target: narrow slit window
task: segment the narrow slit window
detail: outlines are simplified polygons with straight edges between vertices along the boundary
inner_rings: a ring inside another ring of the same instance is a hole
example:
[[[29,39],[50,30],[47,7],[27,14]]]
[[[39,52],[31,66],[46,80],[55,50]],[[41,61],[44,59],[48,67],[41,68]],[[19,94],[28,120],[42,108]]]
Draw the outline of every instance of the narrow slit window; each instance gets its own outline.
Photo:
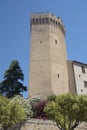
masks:
[[[55,40],[55,44],[57,44],[57,40]]]
[[[80,73],[79,76],[80,77],[81,77]]]
[[[82,92],[83,92],[82,88],[81,91]]]
[[[57,74],[58,79],[59,78],[59,74]]]

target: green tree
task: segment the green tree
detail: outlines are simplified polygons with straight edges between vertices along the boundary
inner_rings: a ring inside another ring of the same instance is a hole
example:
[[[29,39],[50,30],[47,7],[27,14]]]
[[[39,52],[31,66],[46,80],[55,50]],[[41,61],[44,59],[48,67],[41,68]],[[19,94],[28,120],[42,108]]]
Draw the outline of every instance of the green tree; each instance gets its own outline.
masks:
[[[56,122],[57,126],[60,130],[74,130],[74,128],[76,128],[81,122],[86,120],[87,118],[87,97],[85,96],[77,96],[69,94],[65,94],[67,95],[63,95],[57,96],[55,100],[50,102],[49,101],[45,108],[45,111],[49,119],[50,119]]]
[[[14,96],[15,95],[21,94],[21,92],[27,91],[27,87],[22,85],[24,84],[20,82],[24,80],[24,76],[22,71],[19,65],[19,62],[15,60],[13,61],[12,61],[10,66],[8,70],[6,70],[6,72],[4,74],[4,79],[0,84],[0,93],[4,95],[5,96],[9,97],[10,98]]]
[[[14,101],[11,99],[6,98],[8,97],[0,96],[0,130],[7,130],[8,127],[12,127],[11,126],[24,120],[27,118],[24,108],[21,106],[19,102],[15,101]]]

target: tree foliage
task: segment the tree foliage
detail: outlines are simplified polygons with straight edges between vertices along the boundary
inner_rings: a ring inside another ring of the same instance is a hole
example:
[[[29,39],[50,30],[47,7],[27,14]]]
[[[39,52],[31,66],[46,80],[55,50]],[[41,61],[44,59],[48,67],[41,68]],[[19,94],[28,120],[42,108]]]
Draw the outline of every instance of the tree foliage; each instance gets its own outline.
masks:
[[[20,104],[19,102],[15,101],[14,101],[11,99],[6,98],[8,97],[0,96],[0,130],[5,130],[9,127],[26,119],[26,117],[27,117],[24,109]]]
[[[27,87],[25,85],[24,87],[22,83],[20,83],[24,80],[24,76],[22,71],[19,65],[19,62],[17,60],[13,60],[15,61],[12,61],[10,66],[8,70],[6,70],[6,72],[4,74],[4,79],[0,84],[0,93],[4,95],[5,96],[9,97],[10,98],[14,96],[15,95],[21,94],[21,92],[26,91],[27,91]]]
[[[53,101],[48,102],[48,103],[45,108],[45,111],[49,119],[50,119],[56,122],[59,129],[62,130],[74,130],[74,128],[76,128],[79,124],[81,122],[86,120],[87,118],[87,97],[85,96],[77,96],[69,94],[64,95],[56,96],[56,99]]]

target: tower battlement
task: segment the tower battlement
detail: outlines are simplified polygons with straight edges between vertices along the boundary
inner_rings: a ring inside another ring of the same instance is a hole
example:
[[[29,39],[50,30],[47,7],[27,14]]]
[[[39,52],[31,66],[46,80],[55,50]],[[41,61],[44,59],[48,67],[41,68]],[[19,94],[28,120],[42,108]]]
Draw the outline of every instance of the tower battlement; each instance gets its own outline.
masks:
[[[31,16],[31,26],[34,25],[46,25],[46,24],[54,26],[58,28],[60,28],[60,29],[63,33],[65,36],[65,29],[64,24],[61,18],[60,17],[56,17],[56,16],[50,13],[32,13]]]

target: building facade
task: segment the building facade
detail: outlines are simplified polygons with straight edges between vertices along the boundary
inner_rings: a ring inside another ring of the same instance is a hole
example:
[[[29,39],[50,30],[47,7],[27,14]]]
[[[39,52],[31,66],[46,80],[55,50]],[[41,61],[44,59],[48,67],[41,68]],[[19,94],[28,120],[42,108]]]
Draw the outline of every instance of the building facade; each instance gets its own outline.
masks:
[[[57,18],[57,17],[49,13],[43,14],[45,13],[40,14],[36,13],[38,14],[32,14],[31,17],[31,40],[30,59],[30,66],[29,85],[29,95],[30,97],[37,96],[46,96],[54,94],[56,95],[65,93],[69,92],[68,78],[67,65],[66,47],[65,42],[65,30],[64,25],[61,19],[62,18]]]
[[[72,92],[77,94],[78,95],[82,95],[80,94],[87,95],[87,64],[81,63],[82,62],[73,61],[69,61],[67,62],[68,64],[68,68],[69,82],[69,86],[71,94]]]

